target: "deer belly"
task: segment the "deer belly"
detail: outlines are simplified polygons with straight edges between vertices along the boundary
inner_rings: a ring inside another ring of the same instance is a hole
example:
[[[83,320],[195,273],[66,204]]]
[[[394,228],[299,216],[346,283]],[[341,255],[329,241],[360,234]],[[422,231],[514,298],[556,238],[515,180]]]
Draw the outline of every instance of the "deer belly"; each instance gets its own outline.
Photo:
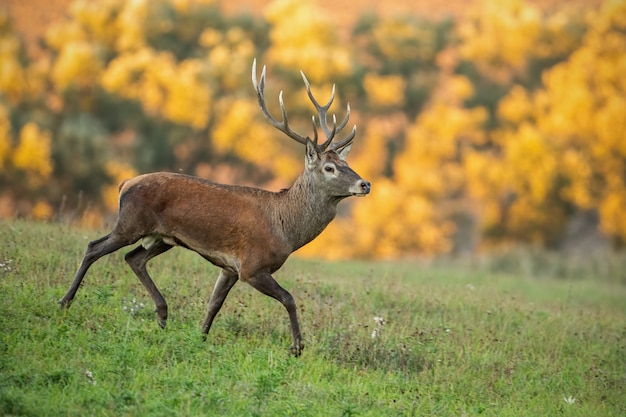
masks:
[[[168,236],[164,236],[155,234],[151,235],[148,235],[142,238],[141,245],[147,250],[154,246],[158,242],[162,241],[167,244],[173,246],[177,246],[178,244],[174,238]]]

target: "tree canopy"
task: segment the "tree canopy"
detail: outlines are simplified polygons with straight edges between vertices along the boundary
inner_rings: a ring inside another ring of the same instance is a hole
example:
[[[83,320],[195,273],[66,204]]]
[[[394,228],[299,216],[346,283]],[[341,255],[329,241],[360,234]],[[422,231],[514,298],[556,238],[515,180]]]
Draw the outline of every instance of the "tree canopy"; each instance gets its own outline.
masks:
[[[0,9],[0,217],[24,216],[39,219],[63,219],[99,228],[116,211],[118,182],[139,173],[157,170],[181,171],[221,181],[253,184],[274,189],[288,186],[302,169],[302,148],[278,133],[264,121],[249,81],[252,59],[269,65],[268,99],[283,90],[290,116],[297,128],[310,129],[311,108],[298,72],[304,70],[318,96],[328,95],[336,82],[336,111],[341,113],[349,101],[359,128],[349,163],[374,185],[369,197],[345,204],[344,212],[318,239],[301,251],[306,256],[395,258],[521,243],[559,248],[571,222],[582,213],[594,213],[599,229],[615,248],[626,243],[626,77],[626,3],[608,0],[599,8],[542,10],[522,0],[484,0],[474,2],[465,17],[435,21],[410,15],[387,17],[364,14],[349,31],[338,32],[337,25],[314,1],[275,0],[260,15],[225,15],[217,0],[102,0],[73,2],[66,18],[46,28],[41,56],[29,57],[7,14]],[[270,111],[278,111],[278,101],[269,99]]]

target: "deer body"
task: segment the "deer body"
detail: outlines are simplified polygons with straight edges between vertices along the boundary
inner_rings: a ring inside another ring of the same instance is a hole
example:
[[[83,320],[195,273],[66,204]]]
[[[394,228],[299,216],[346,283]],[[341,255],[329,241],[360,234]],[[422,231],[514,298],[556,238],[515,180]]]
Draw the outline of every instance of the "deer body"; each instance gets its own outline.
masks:
[[[164,328],[167,318],[167,304],[146,270],[146,262],[177,245],[194,251],[221,269],[209,302],[208,312],[203,327],[204,335],[208,333],[212,323],[232,286],[239,280],[246,282],[261,292],[280,301],[288,311],[293,338],[292,353],[299,355],[303,346],[293,297],[274,280],[271,274],[281,267],[290,254],[319,235],[335,216],[338,202],[349,196],[363,196],[369,193],[371,186],[344,162],[355,133],[338,143],[332,141],[337,126],[335,121],[332,130],[326,125],[326,111],[333,99],[325,106],[319,106],[312,96],[305,77],[309,95],[320,112],[320,123],[327,136],[326,142],[320,146],[316,141],[297,135],[289,129],[281,96],[282,124],[270,117],[265,107],[263,93],[265,69],[262,74],[260,88],[256,82],[256,72],[253,66],[254,85],[264,114],[279,129],[306,146],[305,170],[289,189],[273,192],[251,187],[220,184],[201,178],[180,174],[162,172],[140,175],[121,184],[118,219],[111,233],[90,243],[70,288],[59,302],[62,306],[69,307],[89,267],[100,257],[141,240],[141,244],[126,255],[125,259],[153,298],[160,325]]]

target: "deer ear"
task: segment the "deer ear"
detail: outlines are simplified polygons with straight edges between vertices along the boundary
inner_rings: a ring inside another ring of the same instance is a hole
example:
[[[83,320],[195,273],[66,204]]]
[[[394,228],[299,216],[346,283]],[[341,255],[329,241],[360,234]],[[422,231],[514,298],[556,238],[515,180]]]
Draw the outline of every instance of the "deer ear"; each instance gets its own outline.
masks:
[[[306,143],[306,165],[308,168],[312,168],[316,165],[320,158],[317,150],[315,145],[311,139],[307,138]]]
[[[338,153],[338,156],[343,160],[345,160],[352,146],[352,143],[350,143],[350,144],[341,149]]]

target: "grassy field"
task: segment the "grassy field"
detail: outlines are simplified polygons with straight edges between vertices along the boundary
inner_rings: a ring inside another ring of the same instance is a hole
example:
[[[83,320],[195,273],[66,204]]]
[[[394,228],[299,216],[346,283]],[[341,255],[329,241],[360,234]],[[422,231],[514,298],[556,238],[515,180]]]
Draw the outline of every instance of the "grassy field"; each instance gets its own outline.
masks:
[[[179,248],[152,261],[153,276],[170,304],[170,319],[166,331],[158,328],[151,299],[123,261],[123,250],[104,258],[92,267],[70,310],[60,310],[56,303],[68,288],[87,242],[99,235],[61,226],[18,222],[0,222],[0,416],[361,416],[626,416],[626,288],[622,276],[577,274],[555,279],[549,267],[499,273],[493,262],[384,263],[354,262],[330,263],[291,259],[276,276],[298,301],[306,348],[299,359],[288,356],[290,338],[287,315],[282,306],[241,283],[232,290],[206,342],[202,342],[200,327],[217,270],[196,255]]]

